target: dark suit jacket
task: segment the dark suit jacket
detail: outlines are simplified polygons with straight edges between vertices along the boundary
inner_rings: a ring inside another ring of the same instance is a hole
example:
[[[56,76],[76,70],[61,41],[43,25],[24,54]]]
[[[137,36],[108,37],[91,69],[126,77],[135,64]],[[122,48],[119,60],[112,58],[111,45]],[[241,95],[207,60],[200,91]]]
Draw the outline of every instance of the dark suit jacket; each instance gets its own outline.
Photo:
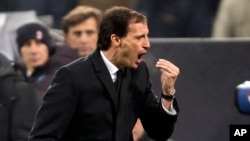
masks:
[[[161,104],[154,95],[151,89],[148,70],[144,62],[139,65],[137,69],[125,69],[125,71],[119,100],[109,72],[102,59],[99,50],[97,50],[86,58],[82,58],[60,69],[57,73],[53,81],[51,86],[45,95],[43,104],[37,116],[32,130],[30,136],[30,141],[50,141],[54,140],[71,141],[127,141],[132,140],[132,130],[138,117],[142,120],[143,125],[149,136],[157,140],[165,140],[171,136],[177,116],[168,115],[164,110]],[[178,111],[177,103],[174,100],[174,108]]]

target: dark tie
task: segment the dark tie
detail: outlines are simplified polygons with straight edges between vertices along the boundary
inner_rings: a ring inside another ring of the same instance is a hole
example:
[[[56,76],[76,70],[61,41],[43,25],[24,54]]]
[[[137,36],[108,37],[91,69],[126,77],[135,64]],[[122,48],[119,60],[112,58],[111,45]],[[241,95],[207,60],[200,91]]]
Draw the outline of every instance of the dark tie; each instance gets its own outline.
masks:
[[[122,70],[118,70],[120,71],[117,71],[117,78],[115,82],[116,90],[116,91],[119,95],[120,92],[122,80],[123,71]]]

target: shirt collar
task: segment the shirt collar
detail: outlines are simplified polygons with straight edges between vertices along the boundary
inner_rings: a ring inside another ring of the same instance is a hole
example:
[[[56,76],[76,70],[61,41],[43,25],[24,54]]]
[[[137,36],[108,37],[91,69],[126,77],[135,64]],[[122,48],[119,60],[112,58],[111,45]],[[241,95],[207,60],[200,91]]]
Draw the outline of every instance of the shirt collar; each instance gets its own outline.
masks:
[[[116,74],[116,73],[119,69],[113,64],[109,61],[103,53],[104,52],[100,51],[101,56],[104,62],[107,67],[110,74],[111,75]]]

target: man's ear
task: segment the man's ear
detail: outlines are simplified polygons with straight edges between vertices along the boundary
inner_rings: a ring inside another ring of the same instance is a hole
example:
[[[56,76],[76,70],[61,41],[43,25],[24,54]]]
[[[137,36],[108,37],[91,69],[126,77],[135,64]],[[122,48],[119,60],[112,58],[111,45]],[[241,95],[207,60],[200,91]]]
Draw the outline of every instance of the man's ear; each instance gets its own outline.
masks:
[[[119,45],[120,47],[121,41],[120,37],[115,34],[112,34],[111,36],[111,40],[112,44],[118,47]]]

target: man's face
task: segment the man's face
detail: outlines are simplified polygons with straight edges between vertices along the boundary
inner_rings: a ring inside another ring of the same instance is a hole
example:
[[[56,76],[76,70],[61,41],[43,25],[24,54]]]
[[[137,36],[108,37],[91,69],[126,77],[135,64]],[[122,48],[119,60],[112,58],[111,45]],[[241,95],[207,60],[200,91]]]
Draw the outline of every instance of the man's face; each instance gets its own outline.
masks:
[[[120,66],[133,68],[137,68],[142,58],[141,58],[145,53],[146,55],[147,50],[150,46],[149,40],[148,37],[148,27],[146,23],[130,23],[128,27],[128,31],[127,36],[121,39],[120,55],[118,57],[120,61],[117,61],[121,63]]]
[[[78,53],[79,56],[84,57],[86,56],[94,50],[95,50],[97,46],[98,34],[98,26],[96,21],[95,18],[91,17],[84,21],[74,26],[70,27],[69,28],[68,32],[65,36],[66,43],[70,45],[71,47],[76,49]]]
[[[20,52],[23,60],[25,64],[28,68],[29,69],[33,69],[37,67],[39,67],[45,65],[49,58],[49,51],[47,45],[43,43],[40,41],[34,39],[30,39],[32,40],[29,40],[22,45]]]

